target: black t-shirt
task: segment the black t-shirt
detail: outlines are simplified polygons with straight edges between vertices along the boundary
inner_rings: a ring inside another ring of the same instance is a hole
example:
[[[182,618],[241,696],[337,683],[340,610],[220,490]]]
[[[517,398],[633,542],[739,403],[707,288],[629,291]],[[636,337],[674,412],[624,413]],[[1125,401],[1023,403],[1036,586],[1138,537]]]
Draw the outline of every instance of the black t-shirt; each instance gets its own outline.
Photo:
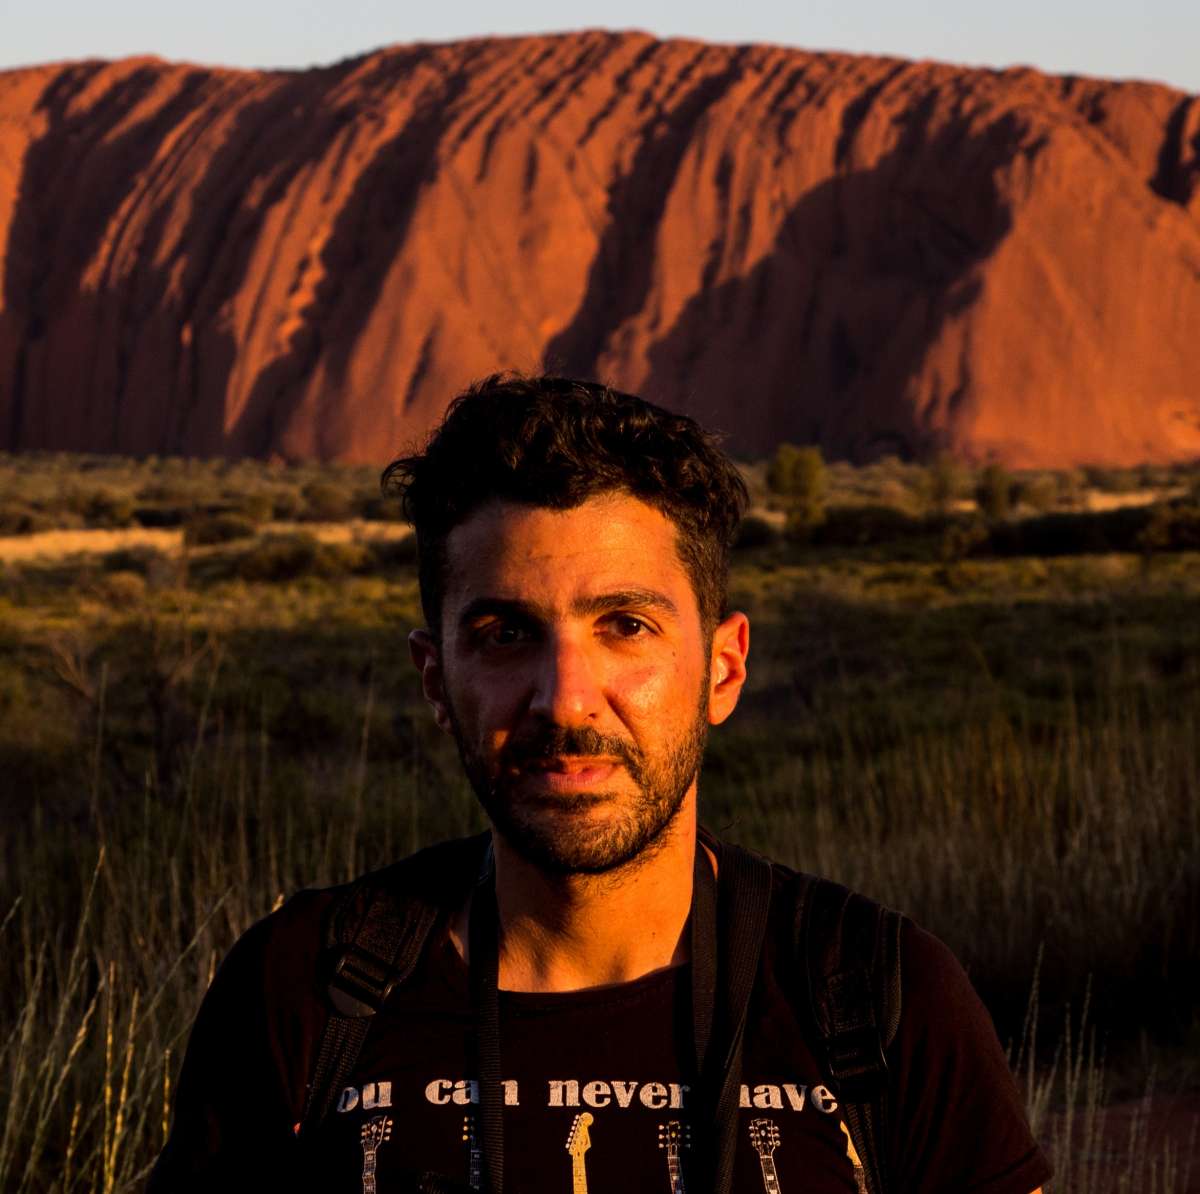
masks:
[[[172,1134],[150,1189],[312,1189],[334,1194],[385,1194],[422,1189],[418,1174],[437,1175],[465,1190],[479,1184],[478,1099],[466,968],[442,927],[434,931],[417,970],[375,1019],[354,1071],[333,1112],[302,1151],[294,1136],[325,1015],[315,979],[321,922],[333,894],[306,891],[246,933],[223,964],[197,1018],[181,1076]],[[690,972],[682,965],[613,987],[554,994],[501,993],[506,1189],[518,1194],[610,1194],[621,1189],[681,1194],[692,1176]],[[1049,1177],[1049,1167],[1030,1136],[1016,1089],[986,1012],[957,962],[941,943],[906,921],[901,943],[903,1015],[888,1054],[890,1091],[887,1151],[897,1194],[1029,1194]],[[829,1194],[859,1190],[854,1149],[808,1042],[813,1034],[796,995],[790,905],[775,899],[746,1032],[733,1190],[777,1194]],[[791,873],[776,867],[777,897]]]

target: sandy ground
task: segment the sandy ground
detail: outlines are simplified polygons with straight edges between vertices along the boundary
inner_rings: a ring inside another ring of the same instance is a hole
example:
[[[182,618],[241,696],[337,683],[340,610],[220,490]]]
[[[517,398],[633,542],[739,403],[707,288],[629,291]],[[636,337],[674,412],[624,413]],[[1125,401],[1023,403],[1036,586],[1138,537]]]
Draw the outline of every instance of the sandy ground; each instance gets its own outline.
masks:
[[[178,528],[136,528],[55,530],[29,535],[0,537],[0,560],[9,561],[57,559],[73,555],[103,554],[122,549],[144,546],[155,548],[167,554],[178,554],[182,549],[182,531]],[[405,523],[354,521],[334,523],[266,523],[259,529],[262,534],[308,533],[322,542],[335,543],[340,542],[402,539],[412,532]]]
[[[1107,511],[1120,508],[1145,506],[1160,501],[1168,501],[1185,495],[1187,491],[1182,488],[1158,490],[1153,489],[1133,491],[1125,493],[1109,493],[1089,490],[1085,495],[1085,508],[1090,511]]]

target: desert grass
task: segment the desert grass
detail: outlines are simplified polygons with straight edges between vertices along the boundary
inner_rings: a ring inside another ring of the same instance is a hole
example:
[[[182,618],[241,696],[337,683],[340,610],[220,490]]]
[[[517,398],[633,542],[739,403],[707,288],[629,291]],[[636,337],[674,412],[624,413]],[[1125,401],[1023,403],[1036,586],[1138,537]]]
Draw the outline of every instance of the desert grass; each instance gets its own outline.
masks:
[[[880,550],[808,550],[773,544],[738,556],[733,595],[752,615],[751,683],[735,719],[712,735],[701,789],[704,820],[726,837],[847,883],[907,911],[956,949],[993,1013],[1020,1080],[1033,1126],[1056,1160],[1058,1192],[1186,1191],[1191,1153],[1187,1137],[1160,1131],[1153,1100],[1200,1088],[1200,1005],[1194,980],[1200,935],[1200,555],[1183,551],[1153,561],[1117,554],[1069,558],[941,561]],[[371,555],[366,544],[331,544],[323,555],[301,534],[193,551],[189,564],[135,552],[15,565],[0,573],[0,758],[6,831],[0,844],[0,947],[13,963],[0,995],[0,1191],[134,1190],[163,1142],[187,1030],[218,962],[239,934],[300,887],[334,883],[482,823],[450,744],[433,729],[407,672],[403,634],[420,616],[411,558]],[[1112,1103],[1142,1106],[1113,1131]]]
[[[244,730],[224,731],[214,741],[197,725],[197,749],[184,760],[177,803],[165,810],[152,787],[126,807],[107,807],[99,797],[74,825],[49,826],[35,802],[27,829],[6,859],[6,889],[25,888],[11,904],[3,926],[4,949],[18,964],[4,998],[5,1039],[0,1058],[8,1100],[0,1149],[0,1188],[13,1191],[134,1189],[165,1137],[174,1077],[190,1020],[221,956],[239,933],[301,886],[337,882],[432,839],[473,830],[480,824],[473,800],[434,749],[404,775],[371,775],[369,718],[361,735],[323,774],[308,777],[274,757],[269,740]],[[837,802],[819,798],[826,781],[820,770],[789,824],[746,808],[739,813],[736,835],[779,853],[782,846],[829,873],[880,891],[898,886],[910,906],[929,904],[939,931],[968,928],[977,955],[992,947],[1021,956],[1037,937],[1037,924],[1087,912],[1086,927],[1128,941],[1139,925],[1162,918],[1145,910],[1151,857],[1174,839],[1160,814],[1148,818],[1138,841],[1089,831],[1102,809],[1082,810],[1059,844],[1018,867],[1012,855],[1035,839],[1014,820],[1037,810],[1014,793],[1001,819],[1020,844],[997,849],[996,822],[948,805],[933,783],[904,794],[918,801],[908,829],[896,826],[877,794],[847,823]],[[1057,1191],[1184,1191],[1189,1157],[1178,1141],[1162,1141],[1145,1119],[1116,1148],[1100,1148],[1109,1088],[1094,1029],[1050,1025],[1052,1057],[1042,1056],[1037,1033],[1048,1029],[1036,1004],[1014,1049],[1014,1065],[1024,1082],[1031,1120],[1058,1164]],[[1146,779],[1134,754],[1106,751],[1080,777],[1117,782],[1123,794]],[[1115,893],[1098,909],[1083,896],[1046,905],[1046,894],[1075,882]],[[996,940],[981,942],[980,927],[992,922],[999,930]],[[1010,744],[1007,767],[1028,762]],[[716,790],[713,803],[732,803],[734,792]],[[1082,935],[1083,924],[1062,925],[1066,937]],[[926,753],[927,779],[935,779],[937,762]],[[1059,872],[1039,869],[1053,857],[1063,864]]]

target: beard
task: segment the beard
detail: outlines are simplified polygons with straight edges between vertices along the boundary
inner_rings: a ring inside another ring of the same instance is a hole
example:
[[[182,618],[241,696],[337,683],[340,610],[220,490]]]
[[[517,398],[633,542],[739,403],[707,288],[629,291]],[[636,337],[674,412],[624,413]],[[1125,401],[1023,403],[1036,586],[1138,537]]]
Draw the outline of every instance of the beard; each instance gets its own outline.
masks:
[[[451,703],[447,704],[455,740],[468,779],[496,831],[527,861],[546,873],[558,875],[602,875],[651,858],[664,841],[667,829],[672,825],[699,770],[707,735],[707,677],[703,691],[705,699],[688,729],[651,760],[629,740],[600,733],[589,727],[567,728],[546,723],[534,725],[511,736],[492,764],[465,736]],[[531,796],[520,791],[520,779],[530,766],[546,759],[561,755],[619,758],[635,790]],[[620,810],[616,818],[590,824],[584,813],[599,806]]]

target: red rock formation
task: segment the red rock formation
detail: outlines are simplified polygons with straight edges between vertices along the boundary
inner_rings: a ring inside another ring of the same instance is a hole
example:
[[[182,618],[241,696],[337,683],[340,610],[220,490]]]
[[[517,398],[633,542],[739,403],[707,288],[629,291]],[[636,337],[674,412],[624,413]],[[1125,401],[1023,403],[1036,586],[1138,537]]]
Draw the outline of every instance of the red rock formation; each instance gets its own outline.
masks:
[[[0,74],[0,446],[136,453],[245,454],[379,461],[423,432],[462,383],[500,367],[551,368],[604,377],[727,430],[737,450],[760,454],[782,439],[820,442],[832,456],[924,452],[938,446],[1020,465],[1200,457],[1200,101],[1158,85],[1070,79],[751,46],[729,47],[593,32],[575,35],[393,48],[317,71],[227,72],[146,60],[78,63]]]

